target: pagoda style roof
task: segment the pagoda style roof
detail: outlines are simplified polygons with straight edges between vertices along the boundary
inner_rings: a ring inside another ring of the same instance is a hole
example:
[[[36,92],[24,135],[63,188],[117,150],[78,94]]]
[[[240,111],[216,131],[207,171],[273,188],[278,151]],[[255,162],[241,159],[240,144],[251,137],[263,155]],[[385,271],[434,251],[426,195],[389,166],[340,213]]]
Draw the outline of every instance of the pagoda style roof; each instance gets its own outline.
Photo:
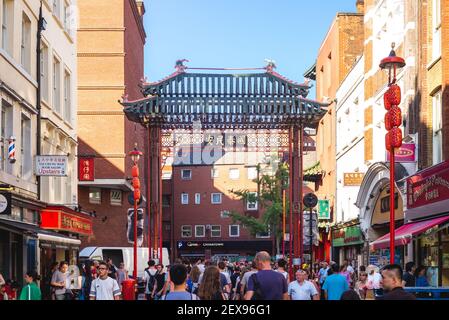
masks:
[[[191,128],[194,122],[200,121],[203,128],[282,129],[294,124],[301,124],[315,127],[326,112],[326,107],[330,104],[324,104],[307,98],[310,87],[307,83],[300,84],[286,78],[274,71],[275,65],[271,62],[264,68],[253,68],[248,70],[264,70],[264,72],[240,74],[222,73],[187,72],[188,69],[195,70],[204,70],[205,68],[189,68],[183,64],[185,60],[179,60],[176,64],[176,72],[159,81],[150,83],[142,82],[142,92],[145,98],[134,101],[128,101],[125,96],[121,102],[129,120],[143,124],[158,125],[166,129],[183,128]],[[241,69],[207,68],[209,70],[241,70]]]

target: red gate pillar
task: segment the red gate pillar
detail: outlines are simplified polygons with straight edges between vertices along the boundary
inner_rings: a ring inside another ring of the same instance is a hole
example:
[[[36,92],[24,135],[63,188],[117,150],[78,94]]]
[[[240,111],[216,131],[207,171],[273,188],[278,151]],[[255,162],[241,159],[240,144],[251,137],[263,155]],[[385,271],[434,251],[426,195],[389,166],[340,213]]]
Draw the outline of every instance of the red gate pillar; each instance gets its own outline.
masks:
[[[147,127],[148,133],[147,150],[146,154],[147,160],[146,175],[146,179],[147,187],[146,185],[147,196],[146,194],[147,202],[147,217],[148,227],[147,231],[148,251],[148,260],[152,260],[152,240],[151,242],[152,235],[151,224],[152,226],[151,220],[152,216],[151,200],[151,163],[152,146],[151,139],[151,129],[149,126]]]
[[[300,181],[300,174],[301,160],[299,144],[300,144],[299,137],[299,129],[298,125],[294,125],[293,127],[292,166],[292,195],[293,217],[293,233],[294,257],[296,258],[300,257],[302,242],[300,236],[302,234],[301,229],[299,226],[300,222],[299,218],[301,205],[301,192],[302,187]]]
[[[160,127],[155,126],[151,126],[150,129],[151,157],[150,180],[151,195],[151,204],[154,230],[155,238],[153,243],[155,250],[159,244],[158,237],[162,236],[159,232],[160,230],[159,221],[161,221],[160,203],[161,193],[160,167],[161,159],[161,150],[160,146],[161,140],[161,132]],[[159,262],[162,263],[161,255],[160,257],[158,253]]]

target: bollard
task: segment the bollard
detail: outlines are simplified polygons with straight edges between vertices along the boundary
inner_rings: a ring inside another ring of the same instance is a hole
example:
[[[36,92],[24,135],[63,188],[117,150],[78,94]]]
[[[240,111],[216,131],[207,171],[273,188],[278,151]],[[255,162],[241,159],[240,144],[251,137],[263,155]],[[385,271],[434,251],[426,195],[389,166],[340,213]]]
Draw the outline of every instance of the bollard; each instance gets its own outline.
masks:
[[[136,300],[135,290],[135,286],[136,282],[134,279],[127,279],[122,282],[122,292],[123,300]]]

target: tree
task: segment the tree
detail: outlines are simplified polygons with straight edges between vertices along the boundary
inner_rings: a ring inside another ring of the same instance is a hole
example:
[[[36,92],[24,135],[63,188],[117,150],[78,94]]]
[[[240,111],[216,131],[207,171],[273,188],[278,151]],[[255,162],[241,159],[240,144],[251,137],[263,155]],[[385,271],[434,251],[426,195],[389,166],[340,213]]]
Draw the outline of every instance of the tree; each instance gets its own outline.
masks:
[[[282,223],[283,205],[282,196],[283,190],[288,190],[289,171],[288,166],[284,163],[280,163],[274,174],[260,174],[261,170],[261,166],[257,165],[258,176],[253,181],[258,185],[258,193],[256,194],[246,189],[236,190],[230,190],[230,192],[246,203],[253,203],[257,201],[259,210],[263,213],[261,217],[257,218],[234,211],[229,212],[233,223],[237,223],[247,228],[252,236],[255,236],[259,233],[271,232],[274,237],[277,254],[280,254],[280,246],[282,239]],[[289,212],[288,205],[289,202],[287,198],[286,203],[286,216]]]

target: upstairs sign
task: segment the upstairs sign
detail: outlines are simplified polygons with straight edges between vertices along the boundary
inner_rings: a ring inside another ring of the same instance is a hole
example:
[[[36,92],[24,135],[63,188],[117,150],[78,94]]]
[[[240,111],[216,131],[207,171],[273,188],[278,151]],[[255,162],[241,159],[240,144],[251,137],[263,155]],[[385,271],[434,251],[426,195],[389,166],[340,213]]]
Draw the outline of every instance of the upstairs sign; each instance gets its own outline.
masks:
[[[59,176],[63,177],[67,176],[67,170],[68,156],[64,155],[43,155],[41,156],[36,156],[36,160],[35,173],[38,176]]]

